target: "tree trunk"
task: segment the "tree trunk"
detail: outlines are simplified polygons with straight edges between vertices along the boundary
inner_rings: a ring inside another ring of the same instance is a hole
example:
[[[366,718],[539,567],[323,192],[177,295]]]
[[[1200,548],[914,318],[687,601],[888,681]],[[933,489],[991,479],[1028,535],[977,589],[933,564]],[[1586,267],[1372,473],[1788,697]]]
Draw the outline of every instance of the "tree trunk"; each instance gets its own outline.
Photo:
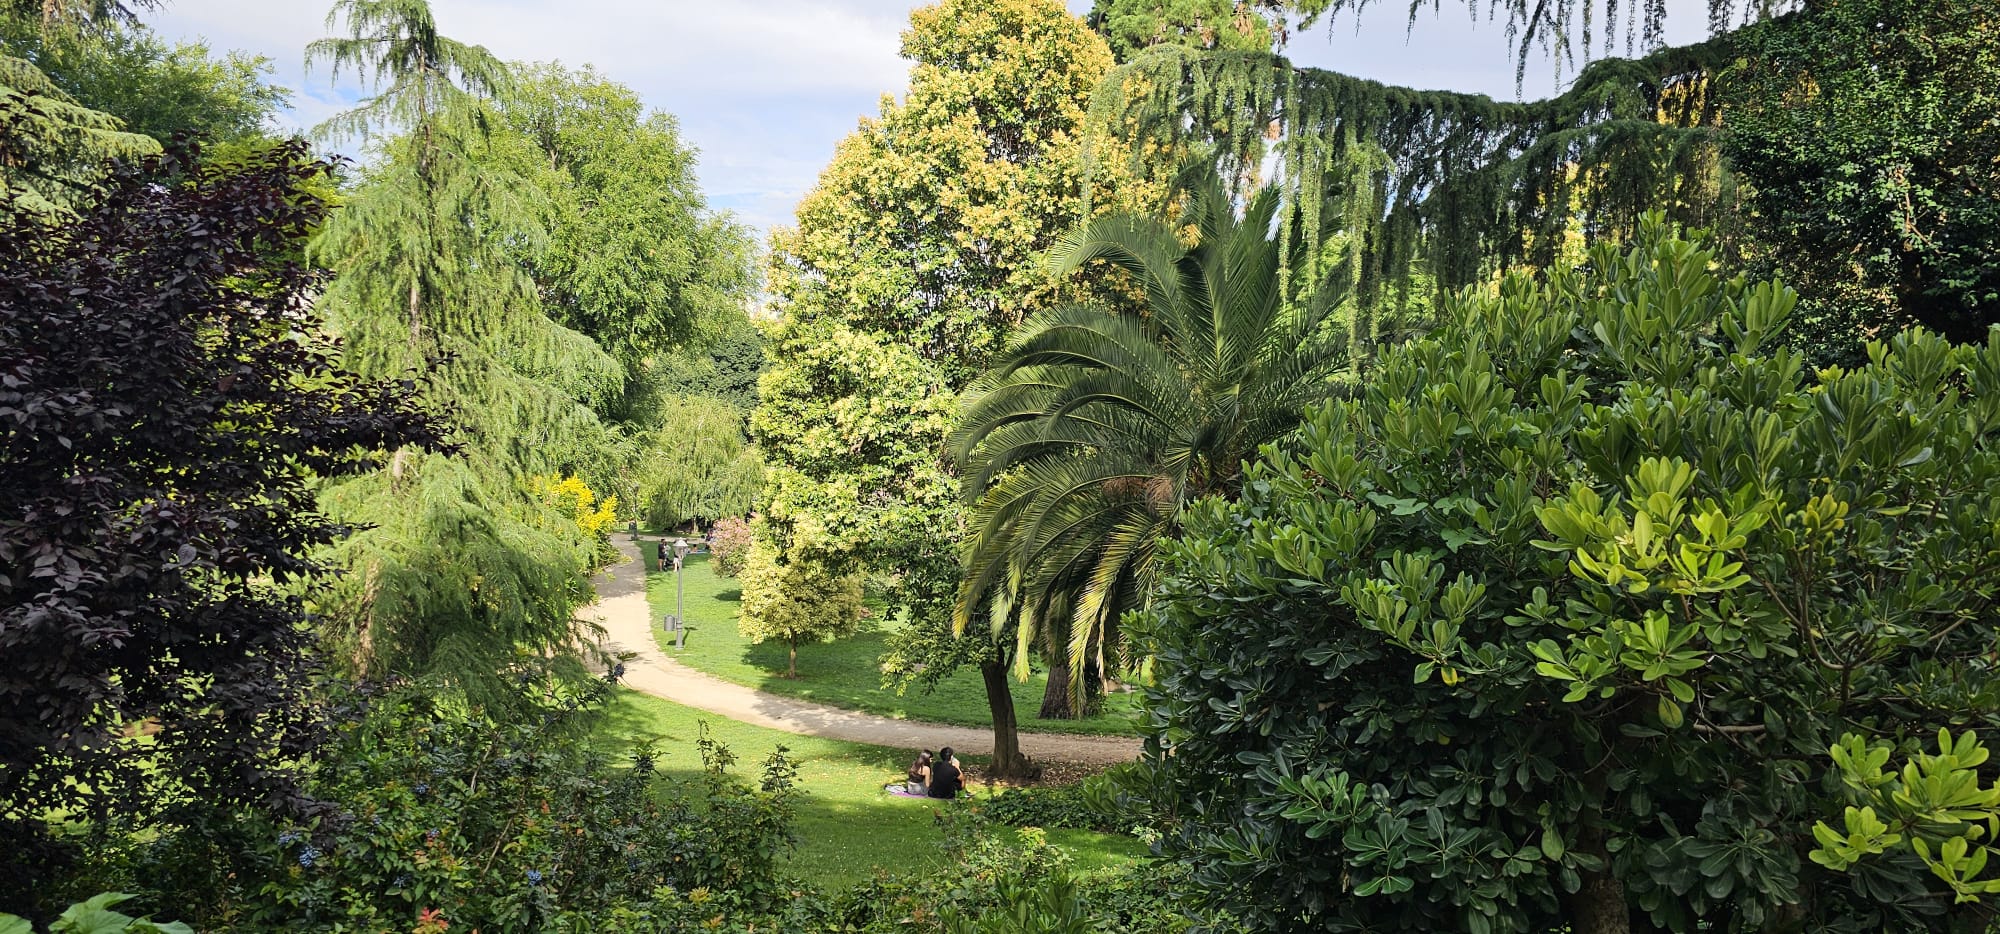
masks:
[[[410,343],[413,351],[421,355],[422,336],[420,276],[413,276],[410,286],[408,298],[408,314]]]
[[[787,679],[795,679],[798,677],[796,672],[797,640],[788,640],[789,657],[788,660],[788,670],[786,675]]]
[[[1019,749],[1017,720],[1011,697],[1007,667],[1004,658],[994,658],[981,662],[980,669],[993,722],[993,750],[991,774],[996,777],[1027,777],[1031,772],[1031,764]]]
[[[1076,719],[1070,691],[1070,670],[1065,658],[1047,657],[1048,667],[1046,687],[1038,714],[1041,719],[1056,720]]]
[[[1610,857],[1603,847],[1601,831],[1593,827],[1582,830],[1576,845],[1578,850],[1598,857],[1606,867],[1603,871],[1581,873],[1582,885],[1576,893],[1562,897],[1564,912],[1574,934],[1632,934],[1633,928],[1630,909],[1622,883],[1609,871]]]

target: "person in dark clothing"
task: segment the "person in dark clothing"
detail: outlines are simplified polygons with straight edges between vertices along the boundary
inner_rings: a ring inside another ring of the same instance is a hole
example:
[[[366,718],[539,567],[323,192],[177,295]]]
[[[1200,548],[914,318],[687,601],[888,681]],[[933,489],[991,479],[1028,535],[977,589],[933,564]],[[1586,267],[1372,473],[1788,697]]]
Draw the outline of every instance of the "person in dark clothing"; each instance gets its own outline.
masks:
[[[923,750],[906,771],[906,788],[909,794],[926,795],[933,756],[931,750]]]
[[[963,788],[962,773],[959,768],[951,747],[944,747],[930,765],[930,777],[926,792],[928,797],[938,799],[952,799],[958,797]]]

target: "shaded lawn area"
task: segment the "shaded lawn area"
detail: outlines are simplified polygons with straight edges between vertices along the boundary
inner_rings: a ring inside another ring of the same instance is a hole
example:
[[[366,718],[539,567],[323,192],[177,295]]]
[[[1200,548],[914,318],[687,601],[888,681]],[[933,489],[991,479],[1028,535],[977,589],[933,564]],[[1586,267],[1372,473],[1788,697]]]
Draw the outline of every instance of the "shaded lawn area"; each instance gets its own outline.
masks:
[[[622,688],[595,740],[604,751],[621,757],[638,742],[657,742],[658,769],[669,778],[692,779],[699,774],[700,758],[694,743],[700,723],[737,757],[732,773],[754,784],[765,757],[780,744],[799,765],[798,847],[784,863],[784,871],[831,890],[869,879],[877,868],[899,874],[935,870],[946,865],[932,816],[941,803],[889,796],[882,786],[901,777],[911,751],[789,734],[737,722]],[[1133,863],[1144,856],[1145,846],[1131,837],[1051,828],[1047,838],[1071,854],[1078,869]]]
[[[674,572],[657,570],[657,542],[641,542],[648,569],[648,593],[655,636],[665,651],[688,665],[722,679],[775,694],[795,697],[892,718],[990,728],[992,722],[979,672],[971,667],[956,671],[926,695],[918,687],[901,696],[883,686],[879,663],[891,621],[880,622],[880,628],[830,643],[801,645],[798,658],[799,679],[786,679],[787,646],[777,641],[753,645],[739,635],[736,624],[741,592],[736,581],[713,573],[706,554],[690,555],[684,563],[685,611],[690,627],[684,650],[674,650],[672,637],[663,630],[662,619],[675,608]],[[1046,720],[1033,716],[1039,709],[1047,677],[1038,671],[1026,682],[1010,682],[1020,728],[1025,731],[1121,735],[1137,734],[1137,693],[1121,693],[1106,697],[1100,715],[1084,720]]]

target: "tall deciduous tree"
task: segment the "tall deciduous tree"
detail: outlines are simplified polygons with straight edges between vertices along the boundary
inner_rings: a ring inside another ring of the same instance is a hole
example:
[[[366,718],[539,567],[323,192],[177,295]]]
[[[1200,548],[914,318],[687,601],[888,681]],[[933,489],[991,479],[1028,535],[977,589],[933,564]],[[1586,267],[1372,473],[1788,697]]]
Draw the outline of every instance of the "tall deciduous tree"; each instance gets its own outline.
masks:
[[[0,569],[0,836],[0,900],[23,905],[14,886],[40,869],[39,824],[54,814],[136,822],[193,803],[305,809],[291,776],[318,727],[307,695],[317,666],[302,595],[327,574],[307,553],[333,540],[340,528],[314,506],[316,483],[375,469],[374,448],[439,444],[438,428],[417,408],[408,382],[367,382],[339,368],[310,308],[317,277],[288,261],[322,211],[304,184],[329,167],[306,160],[303,145],[293,143],[232,169],[205,166],[181,150],[117,170],[100,199],[59,225],[13,215],[0,221]]]
[[[1089,15],[1090,22],[1106,39],[1116,57],[1123,62],[1144,48],[1162,44],[1176,44],[1198,49],[1269,50],[1285,45],[1292,28],[1309,27],[1326,0],[1111,0],[1096,0]]]
[[[117,25],[93,30],[45,29],[32,20],[0,15],[0,50],[28,61],[47,74],[51,82],[79,103],[119,118],[125,131],[144,134],[166,144],[182,132],[204,141],[206,152],[215,156],[217,143],[241,141],[264,135],[267,120],[288,103],[289,91],[268,82],[272,66],[267,58],[236,52],[218,55],[203,43],[168,43],[140,25]]]
[[[696,152],[683,141],[673,116],[644,108],[636,93],[588,68],[573,71],[556,63],[515,67],[509,91],[496,101],[505,128],[529,142],[532,161],[515,169],[545,194],[549,239],[528,260],[548,314],[570,328],[589,335],[637,375],[664,353],[714,343],[739,320],[755,281],[751,274],[753,245],[742,227],[726,214],[710,212],[695,173]],[[680,385],[671,391],[700,391]]]
[[[743,417],[739,409],[725,400],[709,396],[681,395],[661,398],[662,419],[655,430],[639,439],[646,450],[635,463],[638,512],[650,527],[676,528],[690,521],[712,523],[725,518],[747,516],[753,508],[764,470],[757,452],[743,438]]]
[[[1051,251],[1058,273],[1069,273],[1100,259],[1127,273],[1146,297],[1141,308],[1128,312],[1082,303],[1045,310],[1030,318],[989,372],[971,385],[953,442],[972,525],[954,623],[961,630],[985,612],[994,627],[1012,631],[1023,654],[1038,636],[1058,643],[1049,679],[1067,685],[1073,709],[1082,710],[1091,679],[1113,677],[1121,616],[1145,604],[1153,587],[1156,549],[1178,529],[1181,506],[1202,496],[1234,493],[1245,458],[1296,425],[1307,405],[1330,394],[1347,361],[1348,335],[1333,322],[1344,297],[1345,268],[1327,269],[1320,288],[1291,290],[1280,286],[1279,190],[1267,186],[1250,199],[1240,217],[1220,178],[1205,164],[1195,165],[1183,194],[1184,215],[1176,222],[1124,212],[1095,219]],[[1192,247],[1182,244],[1184,230],[1198,238]]]
[[[1083,117],[1090,92],[1112,64],[1104,42],[1054,0],[949,0],[914,12],[902,51],[913,63],[908,94],[850,134],[799,209],[797,226],[772,234],[769,282],[779,316],[769,347],[772,362],[751,427],[770,463],[764,529],[786,559],[898,569],[915,627],[948,627],[959,517],[953,482],[942,464],[953,397],[1003,344],[1009,330],[1056,291],[1035,256],[1091,212],[1083,193]],[[1004,680],[994,705],[1001,768],[1017,765]],[[998,648],[983,654],[982,665],[1004,677],[1006,662]]]

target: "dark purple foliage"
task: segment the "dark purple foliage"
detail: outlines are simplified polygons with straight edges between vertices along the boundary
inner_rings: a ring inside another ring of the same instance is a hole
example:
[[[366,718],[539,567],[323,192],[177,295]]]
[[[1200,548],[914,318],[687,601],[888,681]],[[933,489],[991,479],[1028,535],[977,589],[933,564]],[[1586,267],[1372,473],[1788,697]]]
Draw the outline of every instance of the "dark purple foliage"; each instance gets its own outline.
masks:
[[[370,470],[381,449],[405,445],[441,448],[441,424],[418,404],[413,382],[365,382],[341,370],[310,306],[318,275],[294,261],[325,206],[305,186],[327,170],[294,141],[232,166],[205,165],[187,148],[115,170],[95,205],[61,225],[0,216],[0,837],[34,826],[56,808],[77,816],[138,818],[191,801],[306,812],[291,771],[320,731],[310,691],[316,655],[301,593],[325,571],[305,556],[341,531],[315,510],[315,480]],[[151,733],[145,763],[113,737]]]

